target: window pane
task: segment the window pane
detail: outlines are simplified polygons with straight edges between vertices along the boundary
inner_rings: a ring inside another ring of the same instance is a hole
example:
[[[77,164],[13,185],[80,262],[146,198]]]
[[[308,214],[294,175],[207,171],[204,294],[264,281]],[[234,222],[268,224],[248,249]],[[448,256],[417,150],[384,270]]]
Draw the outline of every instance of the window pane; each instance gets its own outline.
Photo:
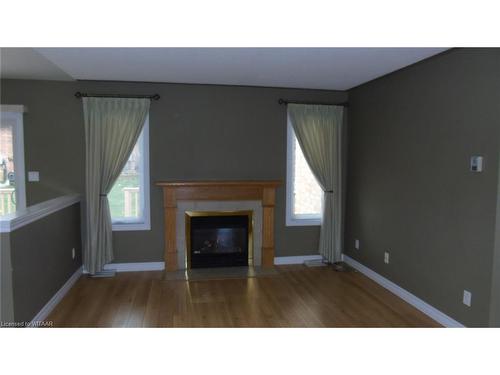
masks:
[[[143,136],[141,135],[119,177],[108,195],[111,214],[113,222],[135,222],[142,221],[143,211],[143,200],[142,171],[143,167],[142,152],[142,144]]]
[[[16,208],[15,178],[14,157],[14,131],[15,121],[11,119],[2,116],[0,128],[0,216],[15,212]]]
[[[297,139],[294,134],[293,155],[293,174],[294,178],[293,185],[293,215],[297,217],[306,216],[312,216],[321,217],[322,196],[323,194],[322,190],[317,182],[306,161]]]

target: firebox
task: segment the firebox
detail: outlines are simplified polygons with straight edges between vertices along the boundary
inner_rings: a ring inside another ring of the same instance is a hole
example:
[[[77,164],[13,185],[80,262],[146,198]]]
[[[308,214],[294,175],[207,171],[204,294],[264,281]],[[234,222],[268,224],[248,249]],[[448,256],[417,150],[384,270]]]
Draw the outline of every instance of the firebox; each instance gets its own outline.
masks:
[[[253,265],[252,222],[252,211],[186,211],[185,217],[186,239],[186,268],[224,267]]]

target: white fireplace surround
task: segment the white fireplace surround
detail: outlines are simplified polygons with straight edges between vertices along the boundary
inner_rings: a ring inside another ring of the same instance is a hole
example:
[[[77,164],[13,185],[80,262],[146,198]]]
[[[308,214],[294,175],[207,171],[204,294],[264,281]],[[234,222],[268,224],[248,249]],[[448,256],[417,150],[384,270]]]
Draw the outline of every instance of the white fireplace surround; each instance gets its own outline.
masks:
[[[253,211],[253,256],[254,266],[261,266],[262,234],[262,205],[261,201],[203,201],[177,201],[176,222],[177,222],[176,231],[176,237],[178,270],[186,269],[186,244],[185,221],[185,215],[186,211]]]

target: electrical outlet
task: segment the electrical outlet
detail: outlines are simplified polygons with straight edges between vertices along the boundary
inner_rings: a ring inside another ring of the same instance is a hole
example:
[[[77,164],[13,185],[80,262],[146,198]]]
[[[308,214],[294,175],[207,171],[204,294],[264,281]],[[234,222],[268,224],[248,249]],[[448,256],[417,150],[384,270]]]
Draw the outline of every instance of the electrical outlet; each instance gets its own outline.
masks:
[[[72,248],[72,259],[75,259],[76,255],[76,253],[75,248]]]
[[[360,241],[357,239],[355,239],[354,244],[354,248],[357,250],[361,249],[360,248]]]
[[[463,293],[463,304],[464,304],[469,307],[471,306],[472,293],[466,290],[464,290]]]
[[[390,257],[389,252],[385,252],[384,255],[384,262],[385,264],[389,264]]]
[[[28,174],[28,181],[31,182],[39,182],[40,180],[40,175],[38,171],[29,171]]]

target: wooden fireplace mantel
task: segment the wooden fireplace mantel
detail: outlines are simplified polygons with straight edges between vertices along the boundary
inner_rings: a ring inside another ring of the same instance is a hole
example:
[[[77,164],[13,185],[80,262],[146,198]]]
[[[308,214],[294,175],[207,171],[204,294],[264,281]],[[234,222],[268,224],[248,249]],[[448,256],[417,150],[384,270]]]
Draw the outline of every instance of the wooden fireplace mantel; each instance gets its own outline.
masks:
[[[163,181],[155,183],[163,189],[165,230],[164,229],[165,243],[165,252],[164,258],[167,271],[177,271],[177,256],[176,221],[177,201],[182,200],[261,200],[263,208],[262,233],[262,266],[273,266],[274,262],[274,220],[275,190],[282,182],[274,181]]]

